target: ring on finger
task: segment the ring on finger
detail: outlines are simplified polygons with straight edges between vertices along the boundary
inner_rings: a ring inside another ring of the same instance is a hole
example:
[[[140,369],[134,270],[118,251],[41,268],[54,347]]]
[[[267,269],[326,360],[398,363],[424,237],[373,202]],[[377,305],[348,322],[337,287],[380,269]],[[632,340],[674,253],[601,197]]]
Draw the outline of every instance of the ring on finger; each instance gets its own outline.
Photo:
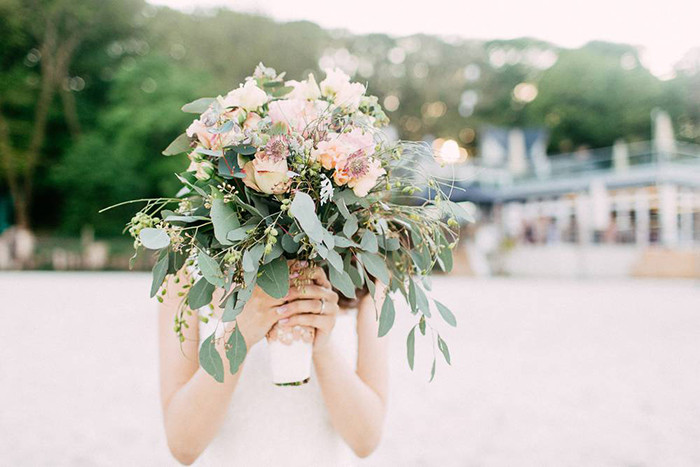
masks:
[[[325,299],[321,299],[321,305],[320,314],[324,314],[325,304]]]

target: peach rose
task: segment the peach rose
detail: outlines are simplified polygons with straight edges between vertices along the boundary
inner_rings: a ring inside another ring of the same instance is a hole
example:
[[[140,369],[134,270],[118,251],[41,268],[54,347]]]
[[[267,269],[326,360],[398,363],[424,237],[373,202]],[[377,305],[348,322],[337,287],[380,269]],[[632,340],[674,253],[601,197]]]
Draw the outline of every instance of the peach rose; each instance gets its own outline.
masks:
[[[244,165],[243,170],[245,174],[244,183],[248,186],[258,191],[269,194],[277,194],[286,192],[289,186],[289,178],[287,160],[289,152],[288,147],[288,143],[285,137],[278,136],[270,139],[266,146],[260,149],[256,154],[254,159]]]

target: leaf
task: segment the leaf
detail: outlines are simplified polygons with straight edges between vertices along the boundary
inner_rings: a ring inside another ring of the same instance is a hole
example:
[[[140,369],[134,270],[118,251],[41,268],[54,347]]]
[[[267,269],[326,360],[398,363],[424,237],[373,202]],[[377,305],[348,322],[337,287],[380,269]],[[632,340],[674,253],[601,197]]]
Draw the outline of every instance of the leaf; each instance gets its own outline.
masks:
[[[416,307],[422,311],[427,317],[431,317],[430,305],[427,297],[425,293],[419,284],[415,284],[415,293]],[[412,277],[410,282],[414,282]]]
[[[289,290],[289,270],[286,258],[280,257],[267,264],[260,267],[260,275],[257,280],[257,284],[262,288],[265,293],[274,298],[279,299],[283,298]]]
[[[409,366],[412,371],[414,368],[415,344],[415,332],[416,326],[414,326],[409,333],[407,339],[407,357]]]
[[[327,254],[326,258],[328,262],[332,267],[332,268],[342,272],[343,269],[343,261],[341,256],[334,250],[330,249]]]
[[[242,262],[242,266],[245,272],[257,271],[259,264],[261,258],[264,252],[264,244],[256,244],[251,248],[245,251],[243,255]]]
[[[168,215],[164,220],[168,222],[175,222],[190,223],[203,220],[208,220],[208,218],[203,216],[190,216],[176,215]]]
[[[296,253],[300,247],[299,243],[294,241],[293,237],[288,234],[283,234],[281,241],[282,247],[286,252],[291,253]]]
[[[209,337],[204,340],[199,349],[199,360],[200,366],[218,382],[223,383],[224,378],[223,367],[223,363],[220,355],[216,348],[214,340],[214,332]]]
[[[221,198],[215,198],[212,200],[211,215],[212,223],[214,227],[214,234],[216,239],[223,245],[231,245],[232,243],[227,237],[228,233],[236,228],[240,227],[240,223],[236,211]]]
[[[381,337],[385,336],[389,331],[393,325],[395,317],[395,310],[392,298],[387,294],[385,297],[384,301],[379,319],[379,323],[378,336]]]
[[[227,239],[231,242],[237,242],[245,239],[248,235],[247,231],[253,228],[249,225],[245,225],[230,231],[227,235]]]
[[[356,298],[356,288],[350,276],[343,269],[337,270],[332,267],[329,270],[329,279],[332,285],[342,293],[346,297],[352,299]]]
[[[354,241],[350,240],[343,236],[337,235],[335,235],[334,238],[335,246],[339,248],[345,248],[353,246],[357,247],[358,246]]]
[[[413,280],[409,277],[408,291],[408,295],[407,300],[410,306],[411,310],[414,315],[418,311],[416,297],[417,293],[416,292],[416,286]]]
[[[301,227],[311,240],[316,243],[321,243],[324,238],[324,234],[325,230],[317,217],[315,210],[315,205],[311,197],[307,194],[303,192],[297,192],[290,206],[289,211],[299,223]]]
[[[364,233],[363,233],[360,245],[360,248],[368,252],[373,253],[378,253],[378,244],[376,235],[372,232],[366,229]]]
[[[426,323],[425,316],[421,316],[421,318],[419,322],[419,329],[422,335],[426,336]]]
[[[239,176],[242,172],[238,169],[237,160],[237,154],[226,153],[218,159],[217,165],[218,173],[223,177],[229,179]]]
[[[278,242],[274,244],[273,243],[272,249],[269,253],[265,254],[264,257],[263,264],[266,264],[280,257],[284,251],[279,242]]]
[[[447,200],[442,201],[442,202],[447,211],[456,217],[466,222],[475,222],[474,216],[463,207],[460,204]]]
[[[247,352],[247,347],[244,338],[241,333],[238,324],[236,324],[235,329],[227,341],[228,347],[226,351],[226,355],[229,361],[230,370],[231,374],[236,374],[244,360]]]
[[[224,305],[224,311],[222,315],[222,321],[226,322],[230,322],[235,320],[240,313],[244,307],[237,307],[237,292],[232,292],[227,298]]]
[[[139,234],[139,238],[144,247],[153,250],[161,249],[167,247],[170,243],[170,238],[165,230],[153,228],[143,228]]]
[[[215,99],[206,97],[204,98],[200,98],[193,101],[182,106],[181,109],[183,112],[200,114],[204,113]]]
[[[153,268],[152,273],[153,277],[152,282],[150,293],[151,298],[155,296],[163,283],[168,271],[169,265],[169,256],[170,255],[166,254],[157,261]]]
[[[161,153],[166,156],[171,156],[183,153],[190,149],[190,139],[185,132],[170,143]]]
[[[257,148],[251,145],[242,144],[242,145],[233,146],[228,149],[230,149],[238,154],[244,155],[247,156],[255,154],[257,150]]]
[[[358,230],[358,221],[355,215],[351,215],[351,216],[347,218],[345,223],[343,227],[343,233],[347,238],[351,238],[354,233]]]
[[[346,205],[344,200],[342,198],[334,201],[337,206],[339,211],[345,219],[348,219],[351,215]]]
[[[373,276],[378,279],[386,285],[389,285],[390,281],[389,272],[383,259],[378,255],[364,252],[357,254],[358,258],[368,272]]]
[[[201,308],[210,304],[212,300],[212,295],[216,287],[202,277],[193,285],[188,294],[188,301],[189,307],[193,310]]]
[[[439,239],[440,251],[438,255],[438,259],[442,268],[444,272],[451,272],[453,265],[453,253],[448,244],[446,240],[442,234],[440,234]]]
[[[437,340],[438,348],[442,353],[444,357],[446,362],[451,365],[451,361],[450,356],[449,349],[446,343],[441,337],[442,336],[438,335]]]
[[[430,377],[429,382],[432,382],[434,378],[435,374],[436,366],[436,359],[434,356],[431,369],[431,373]]]
[[[436,300],[433,300],[441,316],[445,322],[454,327],[457,325],[456,318],[449,308],[444,305]]]
[[[207,281],[216,286],[223,287],[225,283],[225,277],[223,274],[217,261],[208,255],[203,251],[199,251],[197,258],[197,263],[202,275]]]
[[[283,86],[281,87],[277,87],[270,91],[270,94],[274,97],[280,97],[284,96],[295,89],[291,86]]]

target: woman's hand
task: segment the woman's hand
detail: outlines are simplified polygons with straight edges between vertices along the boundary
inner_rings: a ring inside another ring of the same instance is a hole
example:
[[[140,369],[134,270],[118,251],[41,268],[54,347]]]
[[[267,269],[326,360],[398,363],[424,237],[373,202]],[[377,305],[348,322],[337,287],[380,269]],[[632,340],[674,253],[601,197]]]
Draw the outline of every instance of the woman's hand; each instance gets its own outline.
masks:
[[[307,275],[313,284],[290,288],[290,292],[285,299],[287,303],[283,306],[285,315],[291,315],[280,320],[280,324],[286,327],[303,326],[315,328],[314,352],[321,352],[327,349],[330,336],[335,324],[337,314],[339,310],[337,293],[333,290],[322,268],[313,268]]]
[[[261,288],[256,285],[251,296],[245,305],[241,313],[236,319],[237,323],[249,349],[266,335],[275,323],[289,314],[282,306],[285,300],[276,299],[266,294]]]

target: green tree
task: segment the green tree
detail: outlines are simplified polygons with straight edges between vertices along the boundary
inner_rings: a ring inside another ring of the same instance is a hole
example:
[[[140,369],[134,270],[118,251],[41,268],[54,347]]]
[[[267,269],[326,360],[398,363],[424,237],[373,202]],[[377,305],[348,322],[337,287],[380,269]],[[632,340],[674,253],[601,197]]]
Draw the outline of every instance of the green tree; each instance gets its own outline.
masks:
[[[72,138],[77,139],[82,131],[75,98],[70,88],[71,68],[83,45],[92,50],[133,30],[133,16],[140,11],[142,0],[36,0],[29,1],[2,0],[0,7],[7,28],[3,34],[7,36],[8,50],[2,53],[2,60],[10,63],[0,71],[0,160],[3,176],[13,200],[16,224],[29,229],[36,174],[45,152],[55,150],[56,140],[46,144],[50,125],[55,118],[54,100],[58,93],[62,104],[61,116]],[[37,65],[38,71],[22,69],[24,65]]]

